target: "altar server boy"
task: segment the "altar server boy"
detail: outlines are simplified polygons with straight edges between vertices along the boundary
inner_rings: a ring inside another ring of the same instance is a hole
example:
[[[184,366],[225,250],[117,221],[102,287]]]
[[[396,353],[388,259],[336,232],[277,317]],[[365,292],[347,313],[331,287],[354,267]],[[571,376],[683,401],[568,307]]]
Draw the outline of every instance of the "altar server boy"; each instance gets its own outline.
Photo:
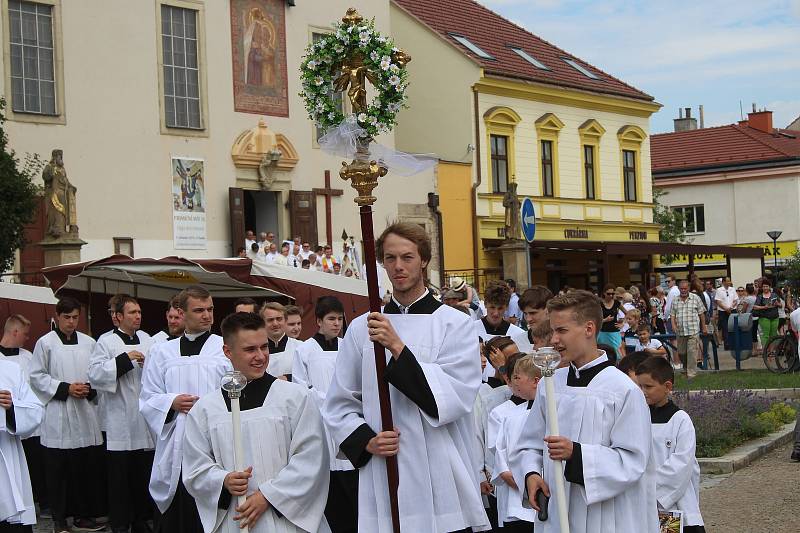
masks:
[[[532,355],[518,354],[509,358],[507,368],[513,393],[510,399],[493,410],[490,415],[490,431],[491,445],[496,457],[492,477],[496,489],[498,504],[498,523],[507,533],[529,533],[533,532],[534,510],[522,506],[522,494],[519,487],[514,480],[508,465],[508,450],[516,441],[533,403],[541,373],[533,363]]]
[[[139,412],[138,403],[141,387],[142,368],[153,341],[147,333],[141,330],[141,307],[135,299],[123,294],[116,299],[113,310],[117,325],[112,334],[99,338],[90,361],[88,374],[91,382],[100,392],[98,398],[101,421],[106,433],[106,455],[109,490],[112,496],[109,500],[109,518],[113,532],[122,531],[126,532],[132,527],[134,533],[145,533],[148,529],[146,521],[152,518],[153,504],[148,491],[148,483],[153,461],[153,441],[143,417]]]
[[[183,477],[187,490],[195,498],[205,532],[237,532],[246,525],[252,533],[284,533],[329,531],[323,517],[328,490],[329,455],[321,416],[308,388],[275,378],[266,372],[269,358],[267,332],[263,318],[253,313],[236,313],[226,317],[221,326],[225,344],[223,350],[235,369],[244,374],[248,382],[240,397],[241,420],[245,471],[235,471],[233,434],[229,395],[220,388],[202,397],[188,415],[184,442]],[[247,496],[243,505],[237,502],[238,496]]]
[[[597,350],[596,337],[602,318],[599,300],[589,292],[577,290],[557,296],[548,302],[548,315],[553,332],[552,345],[570,366],[557,369],[553,377],[561,436],[548,436],[545,387],[538,387],[536,400],[516,442],[509,451],[509,460],[516,484],[523,489],[523,504],[539,509],[535,496],[540,489],[550,497],[555,476],[563,474],[555,469],[552,459],[563,460],[570,531],[574,533],[614,533],[618,532],[657,533],[659,529],[655,497],[655,480],[650,468],[651,443],[649,410],[643,394],[633,381],[614,367],[604,352]],[[549,519],[544,522],[536,521],[536,533],[559,532],[560,527],[556,500],[549,501]]]
[[[303,342],[289,336],[286,331],[286,307],[276,302],[266,302],[261,308],[260,313],[266,325],[269,338],[269,351],[270,355],[268,372],[275,377],[291,380],[295,351]]]
[[[484,298],[486,309],[486,316],[474,322],[475,331],[479,338],[485,342],[496,336],[509,336],[517,346],[520,352],[529,353],[532,348],[527,332],[504,319],[512,293],[508,285],[504,281],[497,280],[487,283]],[[486,381],[493,374],[491,369],[484,369],[483,380]]]
[[[656,491],[659,510],[665,511],[680,510],[683,514],[683,533],[705,533],[704,525],[699,505],[700,469],[695,454],[696,443],[694,426],[688,414],[673,403],[670,397],[674,381],[674,371],[669,361],[661,357],[651,357],[639,365],[636,370],[636,379],[649,405],[652,425],[653,452],[656,470]]]
[[[323,296],[316,301],[315,310],[319,331],[299,347],[296,353],[305,361],[305,375],[294,381],[309,387],[318,406],[322,408],[335,370],[338,351],[338,337],[341,331],[344,317],[343,305],[338,298],[331,296]],[[338,452],[331,436],[331,430],[326,428],[328,439],[328,449],[331,456],[330,465],[330,485],[325,515],[332,530],[337,533],[357,532],[358,510],[358,472],[348,460],[335,458]]]
[[[22,443],[22,439],[31,435],[40,425],[43,415],[43,406],[29,387],[27,376],[21,365],[9,359],[0,357],[0,462],[0,488],[0,532],[12,532],[23,533],[32,531],[31,525],[36,523],[36,516],[30,479]]]
[[[31,385],[45,405],[45,413],[39,437],[44,450],[46,484],[56,532],[67,531],[67,517],[72,515],[74,527],[84,531],[96,531],[103,528],[94,519],[105,514],[105,480],[103,476],[103,441],[97,414],[96,401],[97,391],[89,384],[88,365],[96,343],[92,338],[77,331],[81,307],[78,301],[70,297],[64,297],[56,304],[56,328],[43,336],[36,342],[31,372]]]
[[[186,416],[200,396],[219,389],[222,376],[231,369],[230,361],[223,355],[221,337],[210,332],[214,318],[214,302],[209,292],[202,286],[195,285],[186,288],[178,295],[178,303],[185,329],[181,337],[154,345],[147,358],[143,373],[139,409],[148,425],[155,443],[155,457],[149,485],[151,495],[161,514],[156,520],[156,530],[165,533],[194,533],[202,529],[194,501],[181,482],[181,464]]]
[[[404,531],[442,533],[489,529],[489,523],[481,501],[478,477],[478,453],[472,411],[480,383],[480,359],[472,322],[467,315],[438,301],[425,286],[425,270],[431,258],[431,241],[425,229],[416,224],[399,222],[389,226],[377,240],[376,251],[392,282],[392,299],[381,313],[364,314],[353,321],[340,345],[334,376],[323,410],[326,425],[331,430],[341,458],[347,457],[359,471],[359,531],[377,533],[392,531],[385,457],[396,455],[401,479],[398,490],[400,521]],[[385,376],[389,386],[395,431],[382,431],[373,341],[386,347],[387,366]]]
[[[292,380],[296,383],[307,386],[311,386],[308,372],[310,360],[318,356],[324,356],[326,352],[338,353],[339,345],[339,340],[344,321],[344,314],[342,302],[333,296],[323,296],[318,299],[314,309],[318,328],[318,332],[312,337],[303,342],[295,351],[292,369]]]

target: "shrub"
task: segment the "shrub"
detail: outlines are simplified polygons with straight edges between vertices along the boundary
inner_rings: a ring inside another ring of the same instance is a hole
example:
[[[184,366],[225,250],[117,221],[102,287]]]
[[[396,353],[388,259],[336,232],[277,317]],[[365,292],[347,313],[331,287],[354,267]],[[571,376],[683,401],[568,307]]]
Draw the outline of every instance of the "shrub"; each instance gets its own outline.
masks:
[[[696,452],[697,457],[717,457],[724,454],[732,448],[748,440],[764,436],[778,429],[784,424],[793,421],[797,413],[793,408],[783,403],[770,403],[768,399],[756,395],[750,391],[733,389],[722,391],[701,391],[690,396],[685,392],[675,394],[675,402],[690,415],[695,426],[697,447]]]

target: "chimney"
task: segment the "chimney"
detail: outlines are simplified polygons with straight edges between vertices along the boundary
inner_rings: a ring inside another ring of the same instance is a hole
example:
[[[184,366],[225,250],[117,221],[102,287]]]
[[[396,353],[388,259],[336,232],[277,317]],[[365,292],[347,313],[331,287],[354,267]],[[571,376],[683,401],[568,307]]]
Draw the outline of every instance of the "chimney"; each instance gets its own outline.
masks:
[[[773,134],[773,122],[772,111],[764,110],[756,112],[754,107],[754,111],[748,114],[748,125],[752,128],[769,134]]]
[[[704,109],[702,104],[700,105],[699,106],[699,128],[702,129],[704,128]]]
[[[685,110],[685,117],[684,114],[684,109],[679,108],[679,118],[673,119],[674,123],[674,131],[679,132],[688,131],[697,129],[697,119],[692,117],[691,116],[691,108],[687,107]]]

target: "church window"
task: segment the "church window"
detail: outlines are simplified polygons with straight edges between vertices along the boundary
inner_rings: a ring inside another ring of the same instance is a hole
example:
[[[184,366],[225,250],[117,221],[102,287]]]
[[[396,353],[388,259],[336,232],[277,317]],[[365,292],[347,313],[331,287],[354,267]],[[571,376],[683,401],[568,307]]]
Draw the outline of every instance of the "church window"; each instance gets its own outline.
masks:
[[[57,115],[56,106],[56,93],[53,27],[53,6],[49,5],[25,1],[9,0],[8,6],[10,47],[11,95],[11,104],[13,112],[49,115]]]
[[[200,82],[200,68],[198,58],[198,14],[196,10],[161,4],[161,28],[163,71],[163,87],[165,122],[166,127],[196,129],[202,129]]]

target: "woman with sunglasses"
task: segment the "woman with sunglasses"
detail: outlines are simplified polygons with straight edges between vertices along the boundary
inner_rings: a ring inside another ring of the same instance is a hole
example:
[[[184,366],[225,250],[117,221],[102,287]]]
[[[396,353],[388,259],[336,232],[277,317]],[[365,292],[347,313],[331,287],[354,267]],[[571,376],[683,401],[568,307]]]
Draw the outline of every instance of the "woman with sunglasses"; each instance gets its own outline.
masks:
[[[618,358],[621,358],[624,352],[621,351],[622,337],[620,332],[624,319],[625,315],[623,311],[621,302],[615,298],[616,293],[614,285],[608,283],[604,288],[601,308],[603,314],[603,318],[600,330],[597,337],[597,343],[614,347]]]

